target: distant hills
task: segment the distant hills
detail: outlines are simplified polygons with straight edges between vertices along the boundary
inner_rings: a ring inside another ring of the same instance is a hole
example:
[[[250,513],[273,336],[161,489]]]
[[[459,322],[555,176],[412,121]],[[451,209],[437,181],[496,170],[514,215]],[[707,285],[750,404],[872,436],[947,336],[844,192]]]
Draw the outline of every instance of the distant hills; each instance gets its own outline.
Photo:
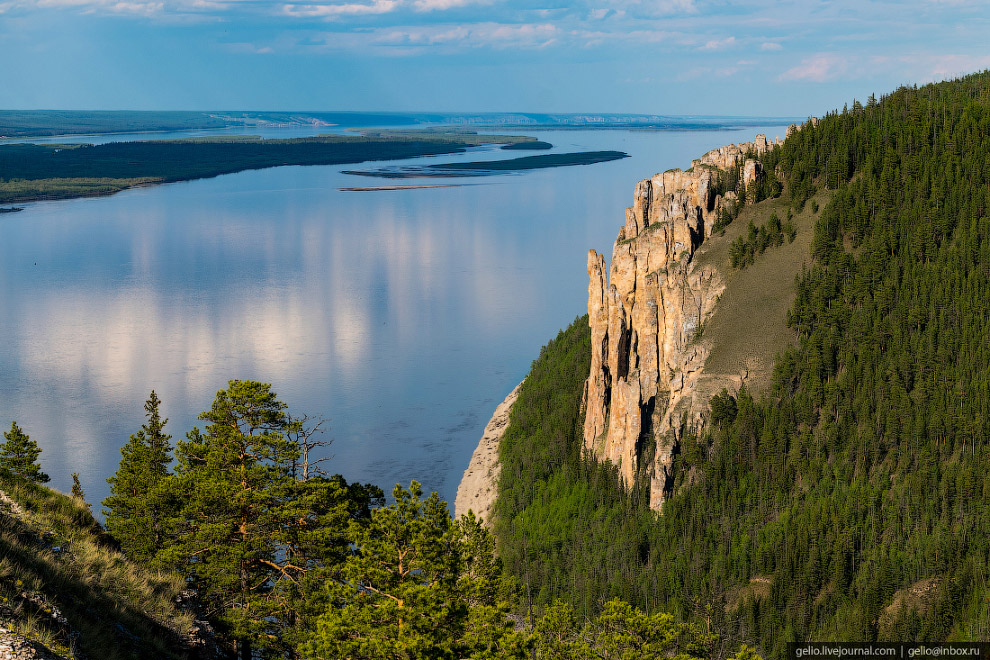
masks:
[[[0,110],[0,138],[15,138],[94,134],[258,127],[296,126],[337,127],[404,126],[439,124],[510,127],[601,128],[629,128],[663,130],[682,130],[744,127],[772,122],[779,123],[781,118],[753,117],[677,116],[597,113],[414,113],[362,112],[268,112],[246,111],[86,111],[64,110]]]

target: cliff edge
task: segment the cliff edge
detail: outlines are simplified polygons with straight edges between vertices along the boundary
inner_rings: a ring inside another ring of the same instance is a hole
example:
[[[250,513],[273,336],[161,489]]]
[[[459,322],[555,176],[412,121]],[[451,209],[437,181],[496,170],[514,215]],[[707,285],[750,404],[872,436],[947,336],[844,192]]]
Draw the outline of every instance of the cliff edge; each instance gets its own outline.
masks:
[[[719,173],[738,167],[740,187],[745,191],[764,175],[759,157],[775,146],[760,134],[753,142],[728,145],[711,151],[693,161],[690,171],[670,170],[639,182],[613,247],[611,267],[606,278],[605,258],[592,250],[588,253],[589,295],[588,308],[592,342],[592,361],[583,399],[585,412],[584,445],[590,452],[617,465],[627,486],[639,476],[650,477],[650,507],[659,510],[674,486],[673,465],[681,435],[688,429],[699,430],[706,419],[710,397],[724,387],[735,393],[748,374],[705,374],[705,364],[712,347],[702,333],[726,287],[726,275],[717,266],[698,258],[719,217],[737,212],[735,192],[718,193]]]

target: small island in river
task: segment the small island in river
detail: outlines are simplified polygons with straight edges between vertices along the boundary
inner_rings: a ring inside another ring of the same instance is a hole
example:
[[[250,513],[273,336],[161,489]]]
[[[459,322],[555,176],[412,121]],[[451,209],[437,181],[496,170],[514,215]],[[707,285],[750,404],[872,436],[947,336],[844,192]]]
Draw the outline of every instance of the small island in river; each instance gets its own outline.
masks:
[[[232,136],[167,140],[117,142],[94,145],[77,143],[51,144],[18,143],[0,146],[0,203],[9,203],[106,195],[137,186],[205,178],[247,170],[289,165],[334,165],[461,153],[481,145],[511,145],[517,148],[545,149],[546,144],[528,136],[484,135],[462,130],[430,131],[379,131],[362,135],[330,135],[290,139],[265,139],[249,136]],[[617,152],[589,152],[585,154],[552,154],[484,163],[460,163],[431,167],[432,176],[479,176],[478,171],[515,170],[597,162],[626,156]]]
[[[557,167],[592,164],[626,158],[628,153],[616,151],[591,151],[557,154],[551,154],[490,161],[459,162],[418,166],[391,167],[367,170],[345,170],[344,173],[362,176],[370,176],[393,179],[445,177],[467,177],[488,176],[496,174]]]

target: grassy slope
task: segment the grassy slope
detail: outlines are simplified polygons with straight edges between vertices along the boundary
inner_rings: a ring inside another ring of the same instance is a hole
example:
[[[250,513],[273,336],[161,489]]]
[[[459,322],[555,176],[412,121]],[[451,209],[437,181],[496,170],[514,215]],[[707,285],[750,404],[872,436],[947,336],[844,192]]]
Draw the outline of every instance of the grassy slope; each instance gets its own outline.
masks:
[[[790,206],[783,197],[744,207],[738,218],[726,228],[724,236],[714,236],[708,239],[696,257],[699,266],[712,265],[725,276],[727,286],[712,317],[705,326],[702,338],[712,347],[705,368],[706,374],[739,374],[748,370],[747,386],[755,393],[763,392],[769,384],[775,355],[796,344],[794,332],[786,326],[786,314],[793,304],[795,293],[794,279],[804,266],[810,264],[810,248],[816,217],[810,201],[792,218],[798,234],[793,242],[770,248],[756,259],[754,264],[744,269],[732,269],[729,260],[729,247],[736,238],[744,236],[750,221],[759,226],[767,221],[773,211],[784,221]],[[823,192],[813,198],[822,208],[827,201],[828,194]]]
[[[31,484],[0,469],[0,489],[10,501],[0,501],[0,625],[24,639],[62,657],[84,657],[103,660],[150,658],[182,658],[182,637],[194,626],[192,614],[177,607],[175,598],[185,586],[180,576],[153,573],[129,562],[114,547],[83,502],[50,489]]]

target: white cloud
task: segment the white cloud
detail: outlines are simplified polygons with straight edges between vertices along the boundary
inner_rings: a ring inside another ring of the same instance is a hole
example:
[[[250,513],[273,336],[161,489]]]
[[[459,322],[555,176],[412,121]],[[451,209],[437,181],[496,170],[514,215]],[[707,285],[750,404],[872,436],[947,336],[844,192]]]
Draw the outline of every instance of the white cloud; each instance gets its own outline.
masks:
[[[108,5],[108,10],[114,13],[153,15],[160,13],[164,10],[164,2],[116,2]]]
[[[161,14],[166,8],[166,4],[161,0],[38,0],[33,3],[6,3],[7,7],[11,8],[15,6],[58,10],[73,9],[79,9],[87,13],[101,12],[108,14],[150,16]]]
[[[150,16],[193,17],[208,14],[222,14],[236,8],[248,6],[269,11],[276,5],[265,0],[258,2],[251,0],[13,0],[2,3],[1,7],[9,8],[53,10],[57,11],[75,9],[87,14]]]
[[[551,24],[526,24],[518,25],[491,23],[482,23],[473,25],[404,27],[393,28],[379,32],[372,42],[381,45],[410,46],[425,46],[490,47],[502,48],[507,47],[542,47],[552,44],[560,35],[560,29]]]
[[[626,3],[628,8],[638,10],[637,13],[656,16],[667,16],[679,14],[693,14],[699,12],[694,0],[632,0]]]
[[[906,63],[916,66],[923,72],[924,81],[939,81],[990,68],[990,56],[986,55],[951,54],[941,55],[911,56],[901,59]]]
[[[271,46],[261,46],[251,43],[231,43],[226,45],[226,49],[231,52],[239,53],[260,54],[270,54],[274,52],[274,48]]]
[[[405,9],[410,9],[419,12],[445,11],[450,9],[478,4],[485,4],[488,0],[372,0],[368,2],[344,2],[286,3],[282,5],[281,14],[297,18],[326,18],[331,19],[341,17],[382,15]]]
[[[552,24],[520,24],[483,23],[479,24],[435,25],[407,25],[358,31],[312,33],[285,44],[289,49],[302,49],[333,52],[359,50],[363,52],[396,57],[420,55],[429,50],[442,53],[453,53],[485,48],[500,49],[512,48],[535,49],[543,48],[569,36]]]
[[[765,51],[778,51],[783,48],[781,44],[776,42],[765,42],[760,45],[760,50]]]
[[[415,9],[422,12],[437,11],[441,11],[474,4],[473,0],[415,0],[412,4]]]
[[[735,44],[736,40],[734,36],[730,36],[719,40],[710,40],[698,49],[700,50],[719,50],[730,47]]]
[[[823,82],[837,78],[848,69],[848,63],[845,58],[832,54],[822,53],[804,59],[797,65],[784,72],[777,79],[781,81],[798,81]]]
[[[281,8],[284,14],[295,17],[312,18],[316,17],[331,18],[343,16],[382,14],[394,11],[401,4],[396,0],[374,0],[369,4],[355,3],[333,4],[286,4]]]

